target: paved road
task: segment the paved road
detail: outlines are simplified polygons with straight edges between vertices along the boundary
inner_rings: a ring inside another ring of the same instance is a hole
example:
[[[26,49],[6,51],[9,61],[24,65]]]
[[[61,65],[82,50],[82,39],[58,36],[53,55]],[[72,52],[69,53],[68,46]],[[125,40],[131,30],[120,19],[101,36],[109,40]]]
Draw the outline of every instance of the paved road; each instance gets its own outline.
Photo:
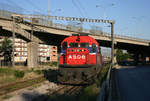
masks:
[[[118,89],[120,97],[120,101],[150,101],[150,66],[141,66],[135,67],[131,66],[133,67],[127,66],[129,67],[122,67],[122,68],[117,70],[116,74],[118,78]]]

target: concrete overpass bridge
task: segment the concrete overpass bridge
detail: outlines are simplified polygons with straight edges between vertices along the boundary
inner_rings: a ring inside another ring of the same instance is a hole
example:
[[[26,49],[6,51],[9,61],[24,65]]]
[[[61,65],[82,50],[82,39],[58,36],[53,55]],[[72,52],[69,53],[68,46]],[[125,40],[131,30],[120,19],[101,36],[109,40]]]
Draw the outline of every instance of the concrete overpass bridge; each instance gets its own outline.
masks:
[[[99,42],[100,46],[109,47],[111,47],[111,35],[107,33],[102,33],[98,34],[92,33],[91,35],[91,31],[86,29],[82,29],[82,30],[69,27],[70,26],[59,24],[54,24],[47,21],[47,19],[42,18],[37,21],[32,22],[23,19],[23,21],[16,21],[14,24],[11,16],[11,15],[15,13],[9,12],[0,12],[0,36],[12,36],[13,29],[16,34],[16,37],[22,38],[23,39],[30,43],[30,42],[40,43],[44,43],[52,45],[55,45],[59,47],[62,40],[66,37],[71,35],[73,33],[90,33],[88,34]],[[136,58],[137,58],[140,53],[145,59],[146,55],[150,57],[150,52],[149,54],[150,48],[150,41],[148,40],[139,39],[135,38],[128,37],[116,35],[114,36],[115,46],[116,50],[117,48],[124,49],[132,53],[134,53]],[[31,45],[32,47],[33,43],[32,45],[30,44],[29,46]],[[32,32],[33,30],[33,34]],[[59,49],[61,48],[57,48]],[[32,48],[31,50],[33,50]]]

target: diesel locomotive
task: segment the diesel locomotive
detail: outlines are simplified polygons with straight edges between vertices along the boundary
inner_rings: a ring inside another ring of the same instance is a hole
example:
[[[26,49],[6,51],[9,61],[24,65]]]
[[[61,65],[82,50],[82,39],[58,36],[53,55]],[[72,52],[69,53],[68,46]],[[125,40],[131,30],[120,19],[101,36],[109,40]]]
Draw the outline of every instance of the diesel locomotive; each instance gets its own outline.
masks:
[[[91,37],[86,34],[73,34],[73,35],[66,38],[62,41],[61,46],[61,53],[59,59],[58,79],[58,81],[61,83],[69,83],[74,84],[87,83],[91,82],[91,79],[88,79],[99,72],[102,66],[102,57],[100,48],[98,43],[95,39]]]

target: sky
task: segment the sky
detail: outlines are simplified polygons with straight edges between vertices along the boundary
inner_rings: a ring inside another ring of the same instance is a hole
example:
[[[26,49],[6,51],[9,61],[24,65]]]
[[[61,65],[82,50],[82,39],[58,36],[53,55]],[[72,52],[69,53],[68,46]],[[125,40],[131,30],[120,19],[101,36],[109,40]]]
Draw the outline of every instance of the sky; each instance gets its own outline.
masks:
[[[77,17],[96,19],[101,19],[114,20],[115,22],[114,29],[114,33],[116,34],[138,38],[150,40],[150,33],[149,29],[150,25],[150,12],[149,14],[150,6],[150,0],[0,0],[0,9],[2,9],[21,13],[36,14],[43,14],[48,15],[48,5],[50,9],[50,15],[53,16]],[[97,23],[84,23],[81,25],[85,28],[91,28],[91,26],[97,26],[101,28],[104,31],[109,33],[110,31],[110,27],[107,27],[110,25],[106,25]],[[107,53],[106,54],[110,53],[110,49],[107,49],[103,48],[103,52]],[[59,23],[63,23],[65,22],[59,21]]]
[[[100,19],[115,20],[115,26],[114,24],[115,30],[115,34],[123,35],[127,36],[140,38],[145,39],[149,39],[150,41],[150,33],[149,29],[150,23],[150,12],[149,14],[150,6],[150,0],[1,0],[0,3],[0,9],[8,9],[8,10],[26,13],[43,14],[47,15],[48,13],[48,4],[50,8],[50,15],[54,16],[79,17],[83,17],[96,19]],[[83,26],[90,28],[86,26],[91,26],[93,25],[100,26],[104,31],[109,32],[110,27],[107,25],[104,26],[103,24],[83,23]]]
[[[127,36],[140,38],[145,39],[150,39],[150,33],[149,29],[150,23],[150,12],[149,14],[150,6],[150,0],[0,0],[0,9],[7,9],[12,11],[13,10],[18,12],[40,14],[48,14],[48,4],[50,8],[50,15],[55,16],[83,17],[96,19],[100,19],[115,20],[115,34],[123,35]],[[104,25],[102,24],[83,23],[83,27],[85,24],[85,27],[94,25],[99,26],[105,31],[110,31],[108,25],[105,25],[105,28],[103,27]]]

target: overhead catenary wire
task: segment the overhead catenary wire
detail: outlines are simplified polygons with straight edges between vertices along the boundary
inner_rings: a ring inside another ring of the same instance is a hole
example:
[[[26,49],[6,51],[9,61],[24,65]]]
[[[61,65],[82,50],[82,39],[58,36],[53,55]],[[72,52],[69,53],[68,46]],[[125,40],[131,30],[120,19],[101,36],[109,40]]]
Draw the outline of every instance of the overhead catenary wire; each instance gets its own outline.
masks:
[[[87,17],[89,18],[89,16],[86,10],[85,9],[85,8],[79,0],[75,0],[79,3],[78,4],[86,16]]]
[[[84,15],[82,11],[79,6],[78,6],[74,0],[72,0],[73,5],[78,9],[80,14],[81,14],[82,17],[84,17]]]
[[[76,1],[86,16],[86,18],[91,18],[88,14],[88,13],[83,5],[80,1],[81,0],[76,0]],[[95,22],[94,25],[95,27]]]

